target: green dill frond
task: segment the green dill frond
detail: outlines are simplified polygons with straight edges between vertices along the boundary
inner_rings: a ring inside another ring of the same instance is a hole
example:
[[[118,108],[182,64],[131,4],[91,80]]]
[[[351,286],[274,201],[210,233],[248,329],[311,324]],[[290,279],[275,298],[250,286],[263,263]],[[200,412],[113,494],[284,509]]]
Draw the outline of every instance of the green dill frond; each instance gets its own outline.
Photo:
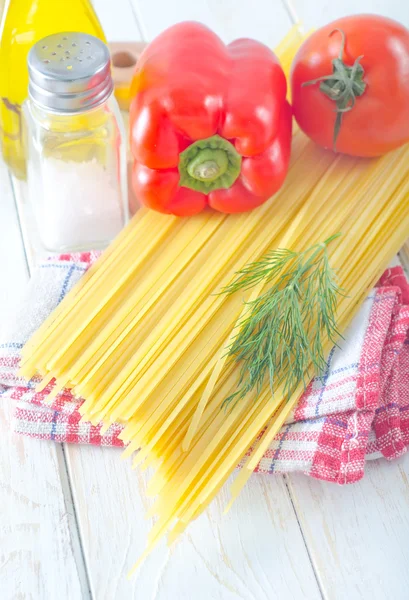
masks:
[[[281,249],[270,252],[259,260],[248,265],[236,274],[235,280],[221,291],[229,295],[240,290],[247,290],[262,282],[271,285],[253,301],[247,303],[248,310],[237,326],[237,333],[227,351],[229,357],[240,364],[240,376],[237,390],[225,400],[225,404],[234,404],[254,390],[259,394],[268,376],[272,395],[279,385],[283,385],[285,394],[289,397],[296,386],[301,382],[306,386],[311,377],[322,372],[326,365],[323,341],[330,340],[335,344],[340,337],[336,324],[337,298],[343,293],[336,282],[336,275],[329,263],[327,245],[341,234],[337,234],[303,252]]]

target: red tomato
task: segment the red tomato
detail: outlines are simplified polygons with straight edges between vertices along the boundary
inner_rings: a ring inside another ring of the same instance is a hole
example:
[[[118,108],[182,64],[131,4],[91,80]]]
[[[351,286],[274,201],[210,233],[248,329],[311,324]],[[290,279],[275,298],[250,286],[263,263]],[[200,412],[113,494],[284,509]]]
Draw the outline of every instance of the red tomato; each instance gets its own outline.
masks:
[[[292,96],[294,115],[301,129],[314,141],[327,148],[334,147],[334,130],[337,117],[340,123],[339,133],[336,140],[336,151],[352,155],[368,157],[381,155],[409,141],[409,31],[395,21],[377,15],[358,15],[339,19],[316,31],[303,43],[294,60],[291,74]],[[346,87],[352,85],[351,70],[355,63],[354,94]],[[305,84],[332,74],[332,77],[313,83]],[[336,112],[345,107],[347,112]],[[343,37],[346,43],[343,49]]]

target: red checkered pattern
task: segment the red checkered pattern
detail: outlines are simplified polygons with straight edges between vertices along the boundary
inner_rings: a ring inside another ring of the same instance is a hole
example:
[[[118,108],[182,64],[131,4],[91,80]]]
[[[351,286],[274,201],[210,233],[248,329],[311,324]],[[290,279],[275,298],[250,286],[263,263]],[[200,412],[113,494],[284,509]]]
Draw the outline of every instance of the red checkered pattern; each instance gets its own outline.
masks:
[[[329,355],[327,370],[309,385],[291,416],[273,442],[256,469],[263,473],[276,473],[301,471],[313,477],[342,484],[357,481],[363,476],[365,459],[383,457],[390,459],[396,458],[405,452],[409,444],[409,285],[400,267],[394,267],[384,274],[377,287],[370,295],[347,332],[341,349],[334,348]],[[101,434],[101,428],[81,421],[79,410],[80,401],[74,398],[67,389],[50,404],[44,402],[50,388],[40,393],[34,391],[35,381],[25,382],[18,376],[19,352],[30,335],[54,308],[99,254],[90,252],[53,258],[41,265],[33,276],[22,305],[0,341],[0,385],[0,394],[4,400],[9,399],[15,403],[13,428],[18,433],[52,441],[110,446],[123,446],[120,436],[122,426],[114,423],[105,434]]]

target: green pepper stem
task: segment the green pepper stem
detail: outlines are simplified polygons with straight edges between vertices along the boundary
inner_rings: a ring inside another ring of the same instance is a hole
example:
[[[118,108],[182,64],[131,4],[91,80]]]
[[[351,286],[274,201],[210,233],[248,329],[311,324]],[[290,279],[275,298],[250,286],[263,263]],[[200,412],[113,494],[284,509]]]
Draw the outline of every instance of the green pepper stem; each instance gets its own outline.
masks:
[[[200,181],[214,181],[224,173],[226,172],[229,163],[225,150],[206,148],[199,151],[193,159],[188,163],[187,170],[190,176]]]
[[[232,144],[220,136],[216,135],[209,138],[203,139],[193,143],[181,153],[179,161],[180,185],[207,194],[216,189],[225,189],[230,187],[236,180],[240,173],[242,159]]]

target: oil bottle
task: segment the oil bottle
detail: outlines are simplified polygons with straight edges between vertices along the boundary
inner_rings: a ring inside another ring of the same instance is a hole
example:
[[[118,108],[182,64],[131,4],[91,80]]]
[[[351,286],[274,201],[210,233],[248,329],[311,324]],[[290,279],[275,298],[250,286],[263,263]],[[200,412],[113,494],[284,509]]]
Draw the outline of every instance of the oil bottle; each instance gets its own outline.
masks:
[[[39,40],[48,35],[62,31],[76,31],[91,34],[105,42],[105,37],[101,26],[89,0],[20,0],[9,0],[5,7],[0,30],[0,144],[4,160],[17,178],[24,179],[26,175],[26,164],[23,139],[22,105],[28,94],[28,80],[27,57],[30,48]]]

